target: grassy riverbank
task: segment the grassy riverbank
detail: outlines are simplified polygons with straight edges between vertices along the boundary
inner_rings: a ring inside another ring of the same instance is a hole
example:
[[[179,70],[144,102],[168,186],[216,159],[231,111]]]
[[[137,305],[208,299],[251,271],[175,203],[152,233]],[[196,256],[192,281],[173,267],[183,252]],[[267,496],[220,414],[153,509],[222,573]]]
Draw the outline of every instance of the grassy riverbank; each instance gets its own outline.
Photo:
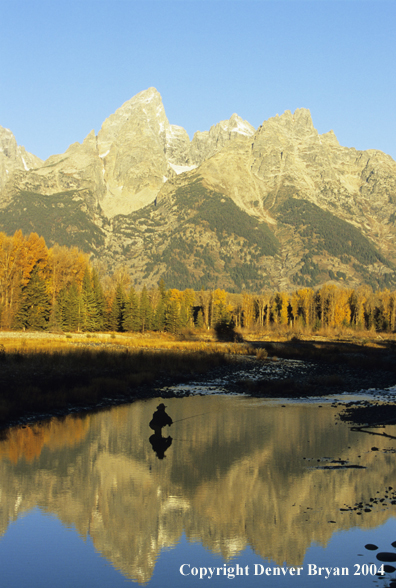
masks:
[[[345,372],[353,372],[357,384],[352,382],[349,388],[358,385],[362,373],[362,386],[396,384],[396,344],[394,335],[387,338],[376,335],[360,337],[355,333],[311,334],[271,330],[265,333],[242,333],[252,342],[224,343],[214,341],[214,332],[186,332],[176,336],[165,334],[61,334],[0,332],[0,427],[30,415],[40,416],[64,413],[80,407],[94,407],[111,401],[124,402],[157,394],[160,387],[203,376],[216,368],[235,369],[235,355],[253,356],[258,361],[274,361],[278,358],[291,358],[318,362],[326,366],[323,373],[288,379],[253,381],[234,382],[236,389],[258,396],[300,396],[336,392],[346,385]]]
[[[204,374],[215,368],[229,363],[234,355],[263,354],[247,344],[223,343],[196,341],[181,341],[169,336],[129,336],[105,334],[93,335],[60,335],[37,333],[1,333],[0,341],[0,425],[15,420],[29,413],[53,413],[57,411],[66,411],[70,407],[94,406],[105,399],[132,400],[151,393],[153,387],[187,380],[196,375]]]

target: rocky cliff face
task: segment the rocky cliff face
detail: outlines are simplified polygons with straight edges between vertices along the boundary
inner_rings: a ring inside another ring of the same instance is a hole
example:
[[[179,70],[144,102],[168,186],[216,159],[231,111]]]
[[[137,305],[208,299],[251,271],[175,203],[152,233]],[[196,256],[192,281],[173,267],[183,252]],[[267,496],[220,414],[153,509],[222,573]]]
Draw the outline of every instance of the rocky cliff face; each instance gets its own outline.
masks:
[[[301,109],[268,119],[256,130],[235,114],[204,132],[196,132],[191,142],[184,128],[169,124],[159,93],[152,87],[128,101],[104,122],[97,136],[92,130],[82,144],[74,143],[64,154],[51,157],[44,163],[18,147],[10,131],[0,130],[0,229],[11,232],[21,227],[25,231],[37,230],[49,241],[82,246],[107,260],[111,268],[120,263],[131,268],[136,285],[154,285],[162,275],[171,287],[224,287],[232,290],[272,288],[290,289],[298,285],[315,285],[332,280],[355,286],[365,281],[379,287],[394,285],[394,264],[396,260],[396,163],[386,154],[373,150],[362,152],[340,146],[333,132],[318,135],[308,110]],[[43,209],[49,212],[47,224],[43,221]],[[83,240],[79,239],[85,222],[87,228]]]
[[[143,92],[126,103],[104,122],[97,139],[106,191],[101,206],[105,215],[111,217],[120,214],[125,214],[143,207],[153,201],[165,181],[176,173],[172,166],[188,166],[189,138],[185,130],[170,124],[166,116],[160,95],[153,87]]]
[[[10,130],[0,126],[0,193],[9,181],[13,173],[18,170],[24,170],[27,172],[33,168],[39,167],[43,162],[37,157],[27,152],[24,147],[18,146],[14,136]]]
[[[110,218],[120,214],[126,214],[139,209],[154,201],[163,184],[170,178],[195,168],[204,160],[220,150],[224,145],[240,135],[253,134],[254,128],[234,114],[229,121],[223,121],[204,133],[197,132],[191,144],[188,134],[182,127],[170,124],[166,116],[161,97],[155,88],[149,88],[128,101],[104,122],[97,136],[92,130],[82,144],[74,143],[63,155],[54,155],[44,162],[25,152],[23,148],[18,147],[12,133],[4,129],[0,136],[0,145],[13,163],[1,175],[3,189],[8,182],[5,193],[11,194],[20,189],[33,193],[50,195],[72,190],[91,192],[90,207],[94,204],[99,205],[105,217]],[[10,173],[17,172],[11,179]]]
[[[203,132],[197,131],[193,138],[190,151],[192,160],[196,165],[200,165],[204,161],[222,149],[227,144],[242,137],[250,137],[254,134],[255,130],[247,121],[243,121],[237,114],[233,114],[229,120],[222,121],[214,126],[208,131]]]

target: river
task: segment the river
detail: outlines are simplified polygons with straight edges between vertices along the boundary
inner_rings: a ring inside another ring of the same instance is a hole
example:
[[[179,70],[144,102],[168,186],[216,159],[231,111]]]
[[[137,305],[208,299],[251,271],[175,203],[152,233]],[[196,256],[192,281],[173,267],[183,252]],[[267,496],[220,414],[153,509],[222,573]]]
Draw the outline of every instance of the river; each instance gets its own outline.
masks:
[[[152,440],[149,423],[160,399],[141,401],[82,416],[71,416],[7,430],[0,443],[0,555],[1,585],[10,588],[83,587],[112,588],[129,584],[144,584],[152,588],[212,585],[289,587],[318,586],[390,586],[395,573],[388,572],[382,580],[375,575],[382,563],[377,557],[379,552],[395,552],[396,521],[395,439],[356,431],[338,419],[339,408],[329,398],[318,401],[271,401],[240,396],[202,395],[171,399],[164,401],[174,424],[163,429],[163,441]],[[386,434],[396,436],[396,426],[386,426]],[[372,543],[377,550],[364,547]]]

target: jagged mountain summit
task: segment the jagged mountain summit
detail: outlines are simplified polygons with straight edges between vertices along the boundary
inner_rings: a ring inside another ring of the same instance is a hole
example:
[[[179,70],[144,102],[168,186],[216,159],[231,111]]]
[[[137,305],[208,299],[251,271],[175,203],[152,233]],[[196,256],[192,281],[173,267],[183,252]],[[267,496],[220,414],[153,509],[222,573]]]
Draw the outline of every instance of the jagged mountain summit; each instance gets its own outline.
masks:
[[[21,170],[29,171],[30,169],[42,165],[42,160],[26,151],[24,147],[18,146],[14,136],[10,130],[0,126],[0,191],[7,184],[14,171]]]
[[[170,287],[222,287],[230,290],[275,288],[292,289],[299,285],[315,286],[329,281],[354,286],[364,283],[382,287],[394,285],[396,198],[396,162],[389,156],[377,150],[360,151],[340,146],[333,131],[320,135],[314,127],[309,110],[301,108],[267,120],[256,130],[236,114],[203,132],[196,132],[192,140],[183,128],[169,123],[159,93],[152,87],[128,101],[104,122],[97,136],[93,130],[81,144],[75,142],[63,155],[55,155],[43,162],[18,147],[10,131],[0,129],[0,228],[9,233],[21,227],[26,232],[34,230],[43,235],[49,244],[77,245],[108,262],[111,269],[120,264],[128,266],[136,285],[155,285],[162,276]]]
[[[44,163],[29,154],[15,156],[15,161],[25,161],[24,165],[17,166],[15,176],[9,178],[8,193],[13,193],[19,188],[47,195],[73,190],[80,191],[85,198],[91,192],[88,202],[93,212],[99,205],[103,215],[108,219],[120,214],[128,214],[154,201],[164,182],[176,175],[194,168],[221,148],[239,134],[254,134],[254,128],[234,114],[229,121],[223,121],[206,132],[198,132],[191,143],[187,133],[182,127],[170,124],[166,116],[161,97],[155,87],[142,92],[124,104],[104,122],[97,136],[92,130],[82,143],[73,143],[64,154],[51,156]]]

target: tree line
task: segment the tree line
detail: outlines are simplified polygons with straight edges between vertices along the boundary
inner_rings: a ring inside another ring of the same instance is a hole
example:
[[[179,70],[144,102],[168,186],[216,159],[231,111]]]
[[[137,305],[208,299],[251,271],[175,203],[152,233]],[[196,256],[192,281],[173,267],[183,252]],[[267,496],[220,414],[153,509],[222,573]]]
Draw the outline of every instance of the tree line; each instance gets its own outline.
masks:
[[[374,292],[370,287],[364,285],[355,289],[341,288],[332,284],[326,284],[319,289],[301,288],[292,293],[274,292],[230,294],[221,289],[200,291],[168,289],[161,280],[157,288],[136,291],[126,270],[120,269],[110,276],[100,266],[94,267],[88,256],[75,247],[71,248],[57,245],[48,249],[43,238],[34,233],[26,237],[18,230],[12,237],[0,232],[0,328],[7,329],[81,331],[113,331],[124,332],[166,331],[174,333],[184,328],[215,328],[219,330],[233,328],[267,328],[271,325],[301,325],[309,328],[350,326],[358,328],[393,332],[396,328],[396,292],[386,290]]]

